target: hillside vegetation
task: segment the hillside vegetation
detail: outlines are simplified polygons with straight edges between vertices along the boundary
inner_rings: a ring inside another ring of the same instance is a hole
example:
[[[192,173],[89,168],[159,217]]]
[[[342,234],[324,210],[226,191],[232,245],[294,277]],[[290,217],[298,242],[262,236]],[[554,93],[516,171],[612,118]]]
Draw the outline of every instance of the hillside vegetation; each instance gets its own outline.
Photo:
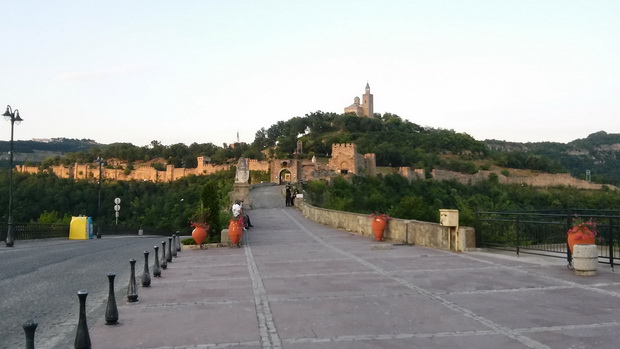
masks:
[[[328,157],[333,143],[356,143],[360,153],[375,153],[378,166],[405,166],[427,169],[444,169],[466,173],[474,173],[481,169],[516,168],[530,171],[556,173],[569,171],[578,176],[587,168],[591,171],[593,180],[620,184],[619,164],[620,136],[600,132],[570,143],[511,143],[499,141],[477,141],[468,135],[450,130],[423,127],[388,113],[368,118],[319,111],[300,117],[295,117],[258,130],[253,143],[217,146],[211,143],[162,145],[158,140],[142,148],[125,142],[103,145],[90,140],[57,139],[47,143],[18,141],[15,148],[26,154],[40,153],[57,154],[37,162],[43,167],[58,164],[91,163],[98,157],[109,159],[113,158],[130,163],[160,158],[177,167],[195,167],[197,156],[210,156],[213,163],[234,163],[239,156],[262,160],[265,155],[280,158],[292,157],[300,140],[303,148],[298,157]],[[439,208],[456,208],[460,210],[463,224],[471,224],[476,210],[507,210],[563,208],[620,208],[619,196],[610,190],[586,191],[569,188],[542,188],[500,185],[495,177],[475,185],[426,180],[410,183],[401,176],[387,174],[372,178],[354,177],[349,180],[337,177],[330,186],[321,181],[310,182],[307,187],[309,199],[318,206],[357,212],[385,211],[395,217],[436,221]],[[166,229],[189,229],[189,222],[200,202],[199,194],[209,181],[216,190],[223,212],[227,212],[227,193],[231,187],[234,172],[227,171],[211,176],[192,176],[170,183],[135,182],[102,182],[103,224],[113,221],[111,200],[120,196],[124,201],[123,224]],[[15,174],[14,217],[17,222],[37,221],[44,222],[65,221],[72,215],[83,214],[96,217],[97,183],[91,180],[77,181],[58,178],[52,174],[41,173],[36,175]],[[0,197],[7,197],[8,178],[6,169],[0,172]],[[0,220],[6,221],[6,200],[0,200]],[[6,142],[0,142],[0,146],[7,148]]]
[[[439,222],[439,209],[458,209],[460,213],[460,224],[473,226],[477,211],[503,211],[565,209],[620,209],[620,197],[617,192],[606,189],[602,190],[583,190],[567,187],[543,188],[524,185],[503,185],[498,183],[497,176],[492,176],[486,181],[472,185],[467,185],[452,181],[443,181],[427,180],[410,182],[400,175],[391,174],[374,177],[352,177],[350,181],[342,177],[335,178],[330,185],[324,181],[312,181],[304,186],[309,202],[314,205],[330,209],[362,213],[378,212],[387,214],[395,218],[412,219],[423,221]]]
[[[540,156],[553,159],[575,177],[582,179],[586,179],[586,171],[590,169],[592,182],[620,185],[620,134],[611,134],[601,131],[592,134],[583,139],[578,139],[566,144],[549,142],[527,143],[517,143],[493,140],[488,140],[484,143],[494,152],[498,154],[516,154],[520,156]],[[512,167],[516,167],[516,163],[509,163]]]
[[[139,147],[128,143],[98,144],[91,140],[53,139],[49,142],[15,141],[15,163],[38,164],[44,167],[61,164],[91,163],[98,157],[109,159],[113,158],[131,163],[160,158],[177,167],[196,167],[196,157],[209,156],[213,164],[233,163],[241,156],[253,159],[264,159],[266,153],[268,157],[291,158],[301,140],[303,150],[299,157],[329,157],[332,143],[356,143],[359,153],[376,153],[377,166],[425,168],[429,172],[434,168],[469,173],[496,168],[521,169],[552,173],[568,173],[580,179],[586,179],[586,171],[590,170],[592,182],[604,184],[620,184],[620,134],[608,134],[602,131],[566,144],[553,142],[519,143],[494,140],[478,141],[466,134],[448,130],[423,127],[389,113],[368,118],[347,114],[326,113],[319,111],[300,117],[295,117],[258,130],[252,143],[217,146],[211,143],[185,145],[181,143],[169,145],[164,145],[154,139],[148,146]],[[0,166],[7,168],[8,142],[0,142]]]

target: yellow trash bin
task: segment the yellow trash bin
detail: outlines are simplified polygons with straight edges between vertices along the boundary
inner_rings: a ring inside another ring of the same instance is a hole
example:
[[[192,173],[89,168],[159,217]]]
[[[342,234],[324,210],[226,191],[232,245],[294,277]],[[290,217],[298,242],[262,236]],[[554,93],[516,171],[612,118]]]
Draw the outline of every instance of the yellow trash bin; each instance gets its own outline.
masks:
[[[88,224],[87,217],[72,217],[70,224],[69,240],[78,240],[89,239]]]

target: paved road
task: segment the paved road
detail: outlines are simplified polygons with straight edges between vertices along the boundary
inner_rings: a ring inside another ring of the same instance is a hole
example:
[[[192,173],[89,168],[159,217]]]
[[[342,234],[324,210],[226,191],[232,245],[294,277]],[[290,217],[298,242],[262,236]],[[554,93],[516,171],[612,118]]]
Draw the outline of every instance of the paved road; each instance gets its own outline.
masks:
[[[180,253],[163,277],[154,279],[151,287],[139,289],[139,303],[128,303],[117,293],[120,322],[119,326],[106,326],[102,312],[89,314],[90,338],[95,349],[114,349],[284,348],[291,349],[320,348],[503,348],[616,348],[620,331],[620,275],[601,264],[597,277],[577,277],[561,259],[510,255],[483,252],[455,253],[416,246],[395,246],[389,243],[381,243],[306,220],[295,208],[255,208],[251,213],[254,227],[245,233],[243,248],[211,248]],[[264,189],[277,205],[279,187]],[[269,206],[267,198],[262,202],[255,200],[259,207]],[[37,348],[45,347],[45,343],[37,335]],[[76,297],[72,286],[70,298]]]
[[[14,248],[0,247],[0,349],[20,348],[24,346],[25,338],[22,323],[33,318],[38,324],[36,332],[37,349],[47,348],[62,349],[73,347],[79,307],[77,291],[83,289],[89,291],[87,302],[88,317],[97,319],[104,316],[108,292],[107,272],[117,273],[115,280],[116,297],[122,301],[126,294],[130,270],[128,261],[132,258],[136,258],[136,275],[140,277],[144,262],[143,251],[147,249],[150,253],[150,267],[152,271],[154,252],[153,245],[161,246],[161,237],[105,237],[101,240],[71,241],[60,239],[25,241],[17,241]],[[285,207],[280,185],[255,189],[252,193],[253,207],[260,208]]]
[[[273,185],[269,186],[258,187],[254,188],[250,193],[251,205],[253,210],[259,209],[274,208],[286,208],[285,199],[283,195],[283,191],[286,190],[284,186]]]
[[[576,276],[561,259],[508,255],[482,252],[456,253],[415,246],[395,246],[355,235],[309,221],[293,208],[264,208],[251,211],[254,227],[245,234],[243,248],[211,248],[207,250],[185,251],[176,259],[174,269],[164,278],[155,280],[152,287],[143,290],[139,303],[119,303],[120,326],[105,326],[102,318],[94,321],[90,331],[93,347],[100,349],[139,348],[174,349],[225,348],[404,348],[536,348],[617,348],[620,329],[620,275],[601,264],[599,276],[587,278]]]
[[[134,257],[137,261],[138,271],[142,272],[144,260],[143,251],[149,249],[151,262],[154,254],[153,245],[160,245],[161,237],[105,237],[101,239],[78,241],[56,239],[28,241],[16,241],[15,248],[0,247],[0,348],[6,349],[23,348],[25,344],[25,338],[22,326],[25,321],[33,319],[39,324],[36,333],[37,349],[48,348],[64,349],[73,347],[79,308],[77,290],[84,289],[88,291],[87,308],[90,317],[98,318],[104,315],[108,291],[107,272],[117,273],[116,280],[117,297],[125,297],[130,272],[129,260]]]

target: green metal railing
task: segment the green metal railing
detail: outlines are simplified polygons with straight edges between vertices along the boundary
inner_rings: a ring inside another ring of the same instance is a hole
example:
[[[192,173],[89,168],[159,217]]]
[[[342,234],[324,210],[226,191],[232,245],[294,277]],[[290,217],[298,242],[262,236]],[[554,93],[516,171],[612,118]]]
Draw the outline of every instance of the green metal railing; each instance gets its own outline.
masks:
[[[567,245],[567,231],[573,226],[575,219],[591,220],[595,222],[597,227],[596,243],[599,253],[599,262],[610,264],[613,268],[620,256],[620,211],[610,210],[547,210],[545,211],[480,212],[476,213],[476,234],[477,246],[514,251],[518,254],[523,253],[535,254],[553,257],[566,258],[569,263],[573,260]]]
[[[13,223],[14,240],[27,240],[53,238],[68,238],[70,228],[70,224],[53,224],[31,223]],[[120,226],[101,226],[100,229],[102,236],[117,235],[137,235],[140,228],[136,227]],[[143,234],[148,235],[171,236],[175,231],[147,228],[143,228]],[[0,241],[5,241],[7,236],[7,225],[5,224],[0,226]],[[96,224],[93,232],[95,236],[99,228]]]

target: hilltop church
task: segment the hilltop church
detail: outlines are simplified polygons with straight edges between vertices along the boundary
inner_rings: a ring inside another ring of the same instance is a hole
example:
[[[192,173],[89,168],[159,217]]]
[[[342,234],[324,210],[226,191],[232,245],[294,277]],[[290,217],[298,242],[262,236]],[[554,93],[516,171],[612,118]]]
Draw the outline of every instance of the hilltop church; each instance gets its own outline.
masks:
[[[373,96],[370,92],[370,88],[367,82],[361,105],[360,102],[360,97],[354,97],[354,103],[344,109],[344,114],[350,113],[354,113],[358,116],[371,117],[374,115],[374,105]]]

